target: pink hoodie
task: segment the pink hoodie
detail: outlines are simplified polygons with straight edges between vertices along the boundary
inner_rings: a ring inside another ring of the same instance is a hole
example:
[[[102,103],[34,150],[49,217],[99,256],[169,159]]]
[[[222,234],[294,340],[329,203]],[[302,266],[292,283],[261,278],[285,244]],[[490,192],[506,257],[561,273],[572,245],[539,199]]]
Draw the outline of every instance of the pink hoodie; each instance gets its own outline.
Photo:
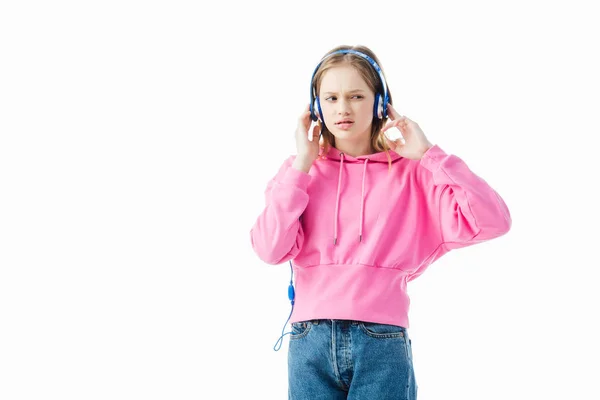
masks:
[[[288,157],[265,190],[266,206],[250,231],[251,244],[260,259],[269,264],[280,264],[293,259],[295,280],[295,303],[289,323],[313,319],[342,319],[398,325],[409,329],[408,313],[410,302],[407,292],[407,283],[422,274],[430,264],[452,249],[468,246],[498,237],[509,231],[512,222],[508,208],[500,196],[481,178],[474,174],[460,158],[447,154],[435,144],[420,160],[409,160],[389,150],[392,163],[390,171],[386,152],[356,157],[349,156],[332,147],[324,159],[315,161],[308,174],[291,167],[295,156]]]

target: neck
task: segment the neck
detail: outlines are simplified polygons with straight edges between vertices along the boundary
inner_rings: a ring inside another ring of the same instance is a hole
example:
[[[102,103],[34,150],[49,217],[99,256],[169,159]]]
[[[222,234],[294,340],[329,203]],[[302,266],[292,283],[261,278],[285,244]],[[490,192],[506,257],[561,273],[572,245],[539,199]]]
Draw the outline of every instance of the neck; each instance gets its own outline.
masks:
[[[358,157],[375,153],[374,149],[371,146],[370,140],[362,143],[356,143],[340,140],[336,138],[335,143],[335,148],[347,155],[354,157]]]

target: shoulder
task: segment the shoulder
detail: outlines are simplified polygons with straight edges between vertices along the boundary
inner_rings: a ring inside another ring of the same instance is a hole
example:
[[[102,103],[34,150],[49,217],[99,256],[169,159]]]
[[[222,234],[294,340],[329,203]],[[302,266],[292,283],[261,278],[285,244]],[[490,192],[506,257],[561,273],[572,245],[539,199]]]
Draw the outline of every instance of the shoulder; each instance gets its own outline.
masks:
[[[412,187],[413,189],[424,188],[428,187],[432,178],[432,174],[428,169],[423,167],[421,159],[415,160],[416,159],[401,158],[392,163],[392,168],[390,172],[393,173],[394,177],[400,181],[408,183],[408,187]]]

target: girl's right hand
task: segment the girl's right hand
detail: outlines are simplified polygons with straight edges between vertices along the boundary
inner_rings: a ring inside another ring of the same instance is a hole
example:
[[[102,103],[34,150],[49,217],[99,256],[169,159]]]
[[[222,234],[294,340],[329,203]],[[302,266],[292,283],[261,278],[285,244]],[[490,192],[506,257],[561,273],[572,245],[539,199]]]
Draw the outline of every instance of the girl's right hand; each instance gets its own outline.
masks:
[[[318,157],[320,148],[319,145],[319,138],[321,130],[320,123],[319,121],[312,129],[312,141],[308,141],[308,131],[311,125],[312,120],[310,116],[310,103],[299,117],[295,136],[296,140],[297,154],[296,160],[298,165],[302,165],[304,168],[309,168]]]

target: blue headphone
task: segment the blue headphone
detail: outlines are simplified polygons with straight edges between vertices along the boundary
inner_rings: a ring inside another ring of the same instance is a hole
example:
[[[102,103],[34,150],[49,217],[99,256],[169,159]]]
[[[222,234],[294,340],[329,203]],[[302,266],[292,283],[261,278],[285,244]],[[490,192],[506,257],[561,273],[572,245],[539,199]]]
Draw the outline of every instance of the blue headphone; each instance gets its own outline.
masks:
[[[326,55],[319,63],[315,69],[311,78],[310,101],[311,120],[315,121],[319,120],[324,123],[321,117],[323,114],[320,105],[319,97],[316,92],[316,85],[314,85],[314,78],[317,71],[321,64],[329,57],[336,54],[344,54],[348,53],[357,55],[367,60],[372,66],[378,74],[382,83],[383,89],[383,93],[376,93],[375,98],[373,112],[374,117],[381,119],[387,118],[387,106],[389,99],[386,82],[380,67],[371,57],[361,52],[350,49],[343,50],[339,50]]]

